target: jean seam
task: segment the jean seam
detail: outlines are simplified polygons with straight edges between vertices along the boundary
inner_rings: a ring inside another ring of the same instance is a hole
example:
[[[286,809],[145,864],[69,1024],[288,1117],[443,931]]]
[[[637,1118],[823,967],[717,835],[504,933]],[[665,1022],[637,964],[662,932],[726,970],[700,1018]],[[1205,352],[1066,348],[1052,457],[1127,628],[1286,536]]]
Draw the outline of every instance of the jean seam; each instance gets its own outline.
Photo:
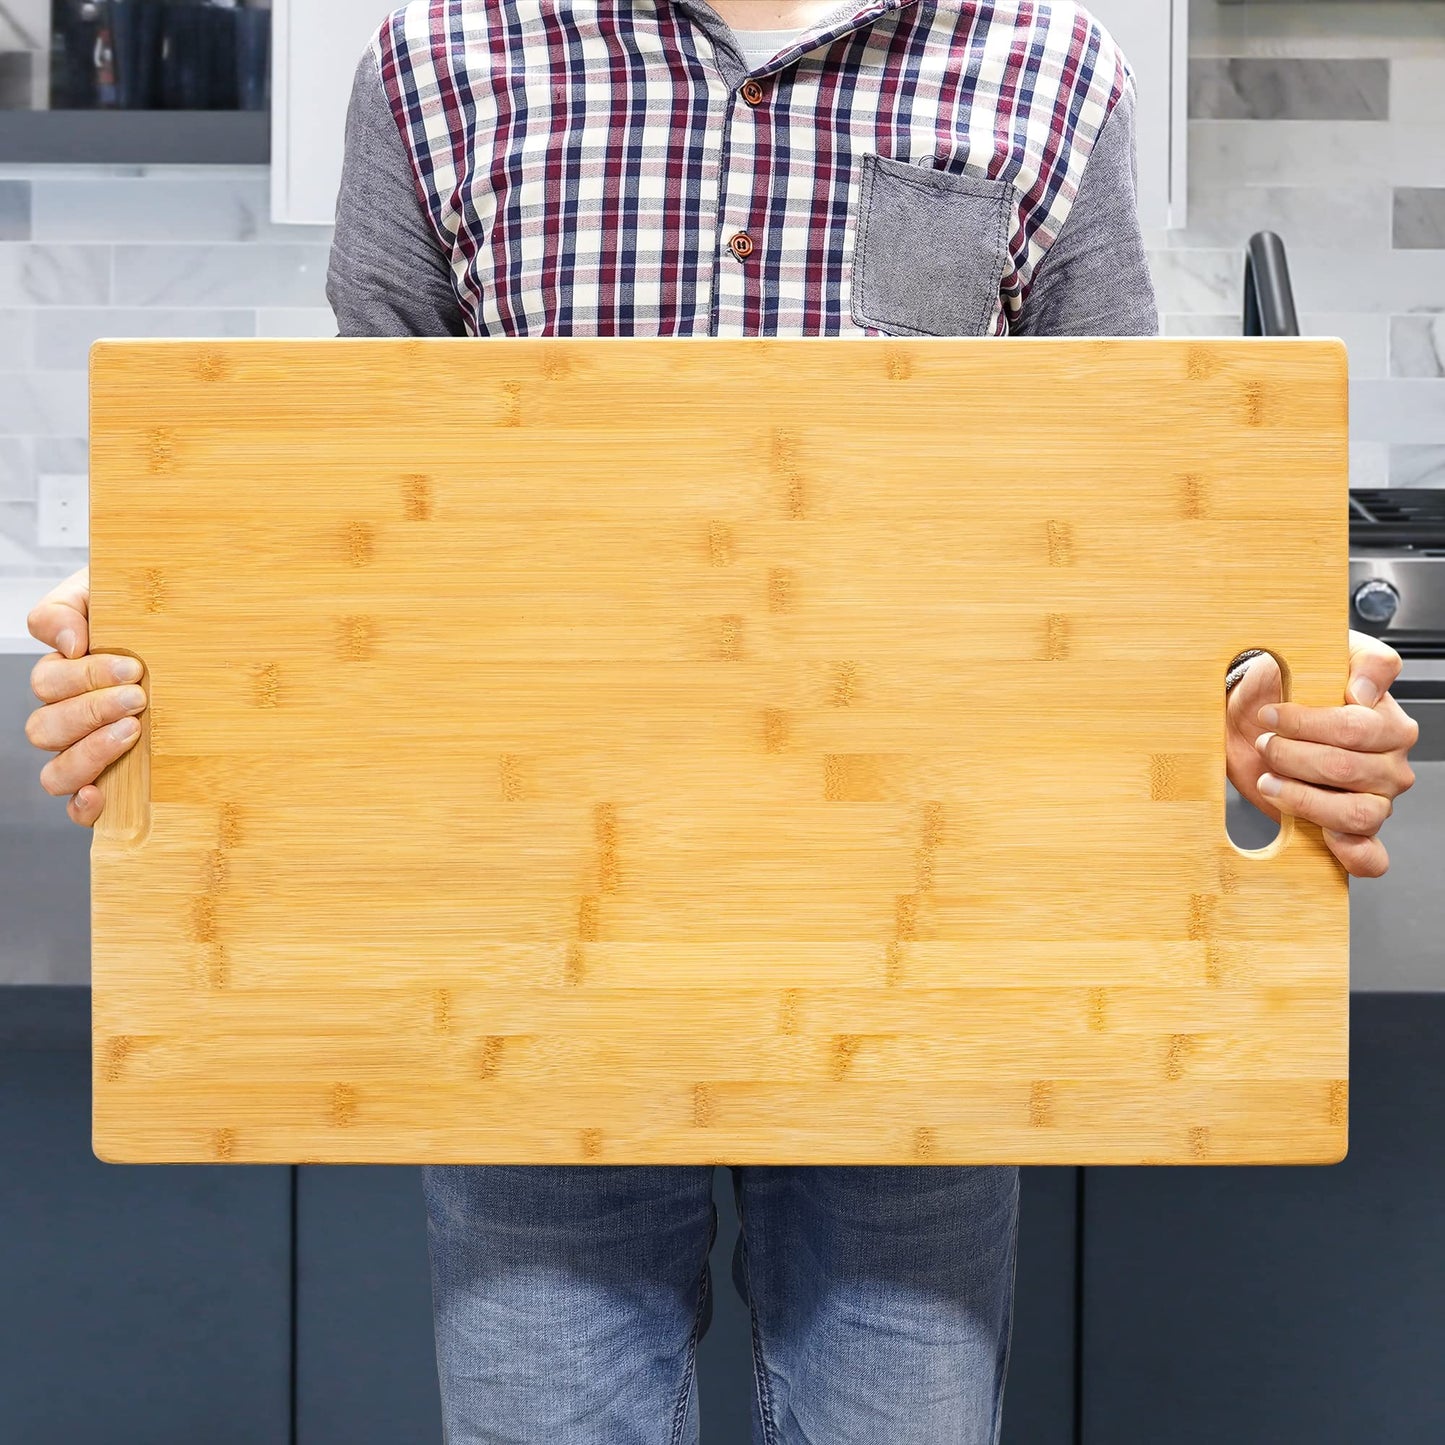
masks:
[[[777,1445],[777,1429],[773,1413],[767,1367],[764,1359],[760,1326],[756,1308],[750,1304],[752,1347],[755,1380],[757,1386],[760,1416],[763,1427],[765,1445]],[[745,1248],[745,1276],[749,1281],[749,1290],[751,1295],[750,1274],[747,1269]]]
[[[751,1329],[751,1340],[755,1382],[765,1445],[777,1445],[777,1429],[773,1414],[767,1367],[763,1352],[762,1333],[750,1268],[750,1252],[747,1246],[745,1210],[739,1189],[737,1201],[744,1279],[747,1290]]]
[[[422,1190],[423,1216],[426,1222],[428,1259],[429,1291],[432,1303],[433,1346],[441,1411],[442,1445],[450,1445],[451,1435],[447,1405],[447,1384],[446,1373],[443,1367],[442,1316],[440,1293],[437,1287],[438,1270],[435,1262],[441,1250],[435,1239],[436,1232],[431,1220],[427,1192],[427,1172],[423,1168],[420,1172]]]
[[[686,1361],[683,1382],[675,1408],[671,1437],[671,1445],[680,1445],[687,1414],[687,1407],[694,1387],[696,1360],[701,1324],[708,1293],[709,1267],[705,1256],[703,1268],[699,1277],[698,1300],[686,1353]]]
[[[1008,1324],[1005,1340],[1002,1375],[996,1400],[991,1445],[1001,1445],[1004,1398],[1011,1361],[1011,1354],[1016,1312],[1016,1284],[1018,1253],[1019,1215],[1021,1177],[1015,1169],[1015,1196],[1011,1246],[1010,1287],[1008,1299]]]

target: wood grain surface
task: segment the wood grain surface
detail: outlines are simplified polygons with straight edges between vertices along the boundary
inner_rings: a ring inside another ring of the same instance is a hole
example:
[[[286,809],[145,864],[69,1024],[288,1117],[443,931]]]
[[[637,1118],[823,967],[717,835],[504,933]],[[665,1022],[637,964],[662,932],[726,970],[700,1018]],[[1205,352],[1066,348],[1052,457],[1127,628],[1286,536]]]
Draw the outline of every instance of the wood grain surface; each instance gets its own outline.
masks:
[[[139,743],[100,779],[109,800],[92,842],[94,1149],[110,1161],[1206,1163],[1339,1160],[1347,1129],[1348,879],[1312,824],[1290,818],[1270,849],[1242,853],[1225,834],[1224,669],[1247,646],[1275,650],[1298,702],[1338,705],[1347,675],[1347,374],[1339,341],[593,338],[98,342],[91,353],[91,650],[138,656],[150,700]]]

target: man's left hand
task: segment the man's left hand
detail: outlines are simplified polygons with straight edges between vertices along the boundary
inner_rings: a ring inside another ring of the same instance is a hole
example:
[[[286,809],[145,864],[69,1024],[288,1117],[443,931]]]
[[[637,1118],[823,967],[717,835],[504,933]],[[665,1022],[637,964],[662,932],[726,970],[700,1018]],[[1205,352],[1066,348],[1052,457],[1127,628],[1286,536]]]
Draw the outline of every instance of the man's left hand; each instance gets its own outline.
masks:
[[[1416,778],[1406,755],[1419,737],[1419,728],[1387,691],[1398,675],[1403,660],[1395,650],[1367,633],[1350,632],[1350,673],[1343,707],[1313,707],[1283,702],[1280,667],[1268,652],[1255,657],[1228,697],[1227,769],[1230,782],[1257,808],[1278,821],[1282,810],[1320,825],[1328,847],[1351,876],[1376,877],[1388,870],[1388,854],[1376,834],[1393,809],[1393,799],[1412,786]]]

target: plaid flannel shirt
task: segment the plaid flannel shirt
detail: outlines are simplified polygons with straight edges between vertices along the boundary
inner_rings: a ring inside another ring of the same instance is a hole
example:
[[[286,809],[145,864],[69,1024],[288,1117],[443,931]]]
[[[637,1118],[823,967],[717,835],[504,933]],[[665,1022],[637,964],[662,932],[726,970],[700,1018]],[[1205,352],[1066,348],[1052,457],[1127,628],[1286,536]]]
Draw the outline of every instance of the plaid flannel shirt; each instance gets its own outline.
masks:
[[[729,28],[704,0],[415,0],[382,21],[369,47],[426,218],[470,334],[714,335],[1010,334],[1026,323],[1032,286],[1077,201],[1090,156],[1110,115],[1126,109],[1119,140],[1132,164],[1134,76],[1111,36],[1079,5],[1038,0],[848,0],[761,66],[749,69]],[[1114,185],[1110,203],[1126,333],[1154,330],[1153,304],[1131,190]]]

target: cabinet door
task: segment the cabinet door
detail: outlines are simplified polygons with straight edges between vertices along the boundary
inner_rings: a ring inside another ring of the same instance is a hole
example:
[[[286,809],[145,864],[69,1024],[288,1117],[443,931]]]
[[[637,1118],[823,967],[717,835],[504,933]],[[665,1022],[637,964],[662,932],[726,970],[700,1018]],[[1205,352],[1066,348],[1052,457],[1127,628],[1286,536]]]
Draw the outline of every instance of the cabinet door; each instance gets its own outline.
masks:
[[[1140,217],[1147,232],[1184,226],[1186,218],[1188,0],[1088,0],[1087,9],[1106,27],[1122,49],[1135,74],[1138,97],[1137,137]]]
[[[433,1329],[425,1209],[419,1168],[400,1166],[302,1166],[297,1169],[296,1244],[296,1445],[436,1445],[443,1438]]]
[[[1441,1201],[1445,1196],[1445,1096],[1438,1082],[1445,1026],[1445,995],[1354,994],[1351,1009],[1350,1153],[1343,1163],[1326,1167],[1087,1169],[1084,1194],[1083,1445],[1356,1445],[1445,1441],[1445,1232],[1441,1228]]]
[[[278,223],[332,225],[343,154],[344,121],[355,67],[372,33],[395,5],[382,0],[274,0],[271,144],[271,216]]]
[[[1021,1169],[1021,1193],[1013,1329],[1003,1411],[1002,1445],[1074,1445],[1075,1431],[1076,1256],[1079,1169],[1071,1167],[1028,1167]]]
[[[90,992],[80,987],[0,986],[0,1441],[8,1445],[285,1445],[290,1438],[291,1171],[283,1166],[135,1166],[102,1164],[91,1152]]]

